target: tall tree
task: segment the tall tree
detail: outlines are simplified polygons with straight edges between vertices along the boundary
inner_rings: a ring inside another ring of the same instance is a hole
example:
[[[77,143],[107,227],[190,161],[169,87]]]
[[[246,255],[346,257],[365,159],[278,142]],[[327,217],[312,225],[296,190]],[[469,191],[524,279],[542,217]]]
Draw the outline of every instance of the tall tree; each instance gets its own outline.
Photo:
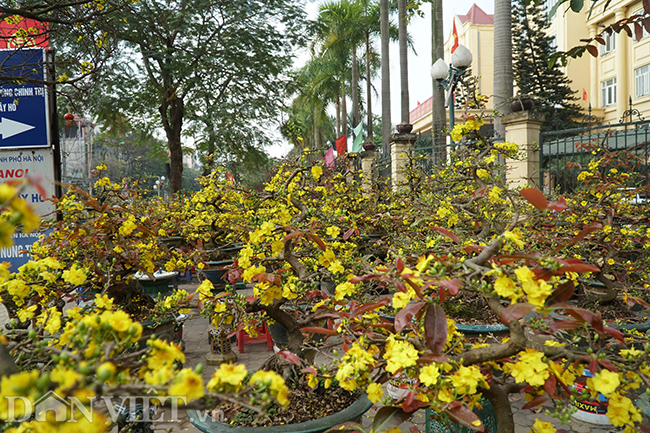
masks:
[[[444,136],[442,133],[446,125],[445,96],[444,89],[440,88],[436,80],[432,79],[433,84],[432,101],[432,139],[434,145],[445,145]],[[433,0],[431,4],[432,49],[432,65],[438,58],[444,58],[443,10],[443,4],[442,0]],[[438,158],[433,159],[438,160]]]
[[[235,2],[224,0],[142,0],[128,4],[128,9],[123,9],[119,18],[111,21],[105,30],[121,41],[122,53],[105,85],[97,95],[97,105],[104,110],[125,110],[151,128],[162,127],[168,143],[171,166],[170,179],[172,192],[180,191],[182,185],[183,155],[183,127],[191,124],[195,130],[207,129],[211,139],[223,146],[236,146],[243,137],[256,149],[271,141],[268,125],[263,120],[276,118],[287,79],[284,75],[292,64],[293,48],[301,39],[304,12],[299,2],[292,0],[276,0],[264,2],[245,0]]]
[[[506,102],[513,96],[512,45],[511,12],[511,0],[495,0],[494,27],[493,86],[494,95],[493,98],[493,107],[499,113],[495,118],[495,135],[505,138],[505,128],[501,122],[500,117],[510,111],[509,106]]]
[[[389,19],[389,0],[380,0],[381,50],[381,78],[382,112],[381,116],[382,122],[382,147],[384,155],[390,154],[390,144],[389,144],[391,129],[390,87],[389,40],[390,42],[389,28],[390,24]]]
[[[580,116],[580,108],[575,102],[578,98],[570,87],[571,81],[560,69],[558,63],[549,68],[548,59],[556,52],[552,46],[552,37],[548,36],[546,30],[550,24],[538,4],[532,1],[520,0],[513,7],[513,69],[515,83],[522,94],[534,95],[536,102],[536,110],[545,114],[545,121],[542,128],[547,130],[569,128],[576,125],[575,119]]]
[[[398,0],[398,18],[399,40],[399,57],[401,97],[400,99],[401,115],[401,122],[406,124],[410,123],[409,114],[409,100],[408,77],[408,49],[407,26],[407,13],[406,0]]]

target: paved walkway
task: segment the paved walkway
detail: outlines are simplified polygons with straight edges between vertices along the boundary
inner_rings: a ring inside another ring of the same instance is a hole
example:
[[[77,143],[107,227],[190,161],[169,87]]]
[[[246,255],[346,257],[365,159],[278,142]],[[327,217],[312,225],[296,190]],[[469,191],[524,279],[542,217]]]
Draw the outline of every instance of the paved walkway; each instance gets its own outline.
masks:
[[[190,319],[185,322],[184,337],[186,345],[186,366],[193,367],[200,363],[205,365],[203,376],[206,383],[210,379],[215,367],[206,365],[206,355],[210,350],[208,339],[208,320],[200,315],[197,309],[193,308],[190,314]],[[539,414],[529,410],[521,410],[524,403],[523,398],[519,395],[511,397],[516,427],[515,433],[529,433],[536,418],[552,422],[556,428],[562,428],[570,432],[583,433],[600,433],[617,432],[621,430],[613,427],[604,427],[573,420],[570,425],[561,425],[557,420],[545,415],[542,409]],[[200,432],[188,420],[184,410],[179,410],[176,419],[171,419],[168,412],[164,412],[163,421],[155,423],[155,432],[187,432],[196,433]],[[249,371],[259,368],[270,354],[265,343],[258,343],[245,345],[245,353],[237,354],[238,362],[245,364]],[[414,433],[425,431],[425,410],[420,410],[412,417],[410,421],[401,425],[402,432]],[[374,407],[361,418],[363,424],[369,433],[374,413],[378,408]],[[4,328],[7,318],[4,308],[0,303],[0,325]],[[197,285],[195,284],[181,286],[191,293]],[[237,351],[236,346],[232,349]]]

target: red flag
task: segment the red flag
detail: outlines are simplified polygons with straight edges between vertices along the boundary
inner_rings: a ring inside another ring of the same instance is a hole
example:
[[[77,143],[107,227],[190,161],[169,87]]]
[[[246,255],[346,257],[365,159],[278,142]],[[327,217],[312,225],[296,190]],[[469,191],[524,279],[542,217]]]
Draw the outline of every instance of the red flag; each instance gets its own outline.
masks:
[[[588,97],[586,90],[583,87],[583,93],[582,97],[583,101],[587,101]]]
[[[340,156],[346,153],[347,149],[347,137],[348,136],[344,135],[335,140],[335,141],[337,156]]]
[[[330,168],[334,167],[334,151],[332,146],[330,146],[326,152],[325,155],[325,162],[327,167]]]
[[[451,53],[454,53],[455,49],[459,46],[459,42],[458,33],[456,28],[455,17],[453,20],[453,26],[452,37],[454,41],[451,49]]]

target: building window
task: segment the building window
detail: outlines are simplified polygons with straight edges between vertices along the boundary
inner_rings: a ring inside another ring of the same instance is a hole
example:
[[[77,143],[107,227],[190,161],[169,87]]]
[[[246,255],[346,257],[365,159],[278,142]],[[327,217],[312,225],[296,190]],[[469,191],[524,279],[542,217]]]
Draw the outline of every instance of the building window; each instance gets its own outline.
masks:
[[[642,34],[641,38],[644,38],[650,34],[646,29],[642,22],[638,23],[641,24],[642,30]],[[634,15],[638,15],[645,16],[647,20],[649,17],[650,19],[650,15],[645,15],[644,10],[640,9],[634,13]],[[636,31],[634,34],[634,39],[638,41],[641,39],[637,39],[636,35]]]
[[[608,106],[616,104],[616,77],[603,81],[601,84],[601,94],[602,106]]]
[[[549,20],[555,19],[556,13],[550,16],[549,15],[554,6],[558,3],[558,0],[543,0],[542,5],[542,11],[543,13],[547,18]]]
[[[645,66],[635,69],[635,96],[640,97],[645,95],[650,94],[650,65],[645,65]]]
[[[603,38],[605,42],[605,44],[604,45],[600,45],[600,54],[603,55],[607,54],[615,50],[616,46],[616,43],[615,34],[612,30],[612,32],[606,32],[603,34]]]

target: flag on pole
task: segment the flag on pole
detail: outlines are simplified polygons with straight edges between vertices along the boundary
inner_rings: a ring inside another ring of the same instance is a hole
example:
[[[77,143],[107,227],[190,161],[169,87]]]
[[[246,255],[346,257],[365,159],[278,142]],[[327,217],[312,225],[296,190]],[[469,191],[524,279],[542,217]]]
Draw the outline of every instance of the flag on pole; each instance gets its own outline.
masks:
[[[453,28],[452,32],[453,44],[451,49],[451,53],[452,53],[456,50],[459,45],[459,40],[458,33],[457,31],[455,17],[453,20]]]
[[[583,93],[582,97],[583,101],[587,101],[588,97],[588,95],[585,89],[583,87]]]
[[[362,151],[363,151],[362,145],[363,137],[362,130],[363,132],[363,124],[361,121],[354,129],[355,138],[354,139],[352,149],[352,153],[358,153]]]
[[[325,155],[325,159],[326,167],[331,168],[335,167],[334,166],[334,151],[333,146],[330,146],[326,152]]]
[[[345,134],[340,137],[335,139],[335,141],[337,156],[341,156],[347,152],[347,137]]]

